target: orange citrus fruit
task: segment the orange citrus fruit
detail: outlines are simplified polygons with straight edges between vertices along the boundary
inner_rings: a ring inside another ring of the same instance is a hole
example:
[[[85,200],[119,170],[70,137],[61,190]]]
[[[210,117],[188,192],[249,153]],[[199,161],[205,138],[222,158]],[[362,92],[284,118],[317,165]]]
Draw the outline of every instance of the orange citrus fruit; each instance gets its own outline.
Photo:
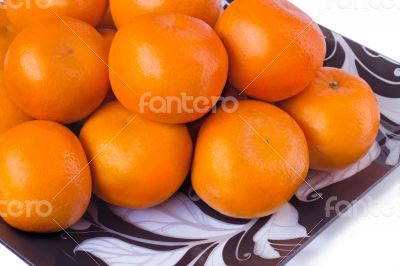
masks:
[[[1,116],[0,117],[0,135],[7,131],[9,129],[21,123],[27,121],[32,119],[25,114],[18,108],[12,103],[7,94],[4,84],[4,75],[0,70],[0,112]]]
[[[7,15],[12,25],[19,31],[41,20],[59,16],[68,16],[76,18],[95,26],[101,21],[107,9],[107,0],[45,0],[5,0],[4,4],[6,9]]]
[[[107,49],[105,41],[99,33],[88,24],[76,19],[65,17],[61,19],[55,18],[44,21],[27,28],[16,37],[12,43],[6,56],[4,72],[6,85],[8,93],[13,102],[23,111],[34,118],[69,123],[81,120],[95,110],[104,99],[109,85],[107,61]]]
[[[371,88],[365,81],[358,77],[339,69],[325,67],[320,70],[317,76],[311,84],[302,92],[298,95],[281,103],[280,106],[295,118],[304,131],[309,145],[311,168],[318,170],[325,170],[329,171],[341,168],[355,162],[365,155],[374,142],[379,129],[380,119],[380,110],[375,96]]]
[[[4,59],[7,51],[12,41],[16,34],[14,30],[10,24],[6,16],[5,11],[2,7],[1,2],[0,4],[0,69],[3,69],[4,65]]]
[[[316,23],[297,7],[287,1],[263,0],[236,0],[227,8],[218,21],[215,28],[225,45],[229,56],[229,80],[234,87],[257,99],[268,101],[279,101],[290,97],[302,91],[312,80],[323,63],[326,50],[324,36]]]
[[[201,19],[211,26],[215,24],[222,10],[221,4],[221,0],[165,0],[161,1],[157,0],[144,1],[140,0],[110,0],[110,7],[112,16],[118,28],[127,25],[134,18],[141,15],[149,13],[174,12],[184,14]]]
[[[81,130],[80,138],[89,159],[93,159],[91,166],[93,177],[94,193],[103,200],[115,205],[131,208],[144,208],[159,204],[175,193],[182,184],[189,170],[192,152],[192,144],[190,136],[185,125],[172,125],[153,122],[132,114],[116,101],[102,107],[91,116]]]
[[[155,121],[169,123],[183,123],[196,120],[208,113],[218,100],[226,82],[228,63],[227,55],[222,43],[212,28],[201,20],[181,14],[170,13],[166,14],[148,14],[133,19],[129,26],[124,27],[118,31],[112,44],[109,58],[111,86],[118,100],[130,111],[141,114],[146,118]]]
[[[205,121],[198,135],[192,169],[192,185],[198,196],[210,206],[221,213],[229,216],[243,218],[256,218],[271,214],[290,199],[304,180],[307,174],[309,165],[308,149],[305,137],[300,127],[287,113],[270,104],[253,100],[244,100],[239,102],[239,106],[236,112],[229,112],[221,107]]]
[[[114,29],[105,28],[102,28],[98,29],[98,31],[102,36],[104,39],[106,43],[107,49],[109,51],[111,47],[112,42],[115,36],[116,32]],[[107,92],[106,96],[102,104],[103,105],[112,101],[115,100],[115,96],[110,87]]]
[[[3,202],[0,207],[3,219],[10,225],[21,230],[31,232],[41,232],[45,233],[61,231],[78,221],[87,209],[91,195],[91,177],[85,154],[78,139],[73,133],[63,126],[54,122],[37,120],[21,124],[11,129],[0,137],[0,196]]]

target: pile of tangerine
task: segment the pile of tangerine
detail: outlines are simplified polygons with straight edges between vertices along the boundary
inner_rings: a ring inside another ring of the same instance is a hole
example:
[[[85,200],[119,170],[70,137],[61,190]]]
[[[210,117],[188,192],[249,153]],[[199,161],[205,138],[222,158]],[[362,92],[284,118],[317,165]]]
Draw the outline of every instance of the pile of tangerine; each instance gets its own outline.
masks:
[[[158,2],[134,0],[73,0],[60,2],[5,0],[0,9],[0,111],[0,198],[5,202],[44,200],[51,206],[50,214],[10,215],[27,211],[23,204],[1,204],[0,210],[5,221],[13,227],[30,232],[53,232],[62,230],[77,222],[87,209],[92,193],[110,204],[128,208],[146,208],[162,203],[179,189],[189,172],[194,190],[203,201],[222,214],[242,218],[255,218],[269,215],[289,200],[304,181],[310,168],[321,171],[333,171],[354,163],[367,153],[377,135],[380,118],[379,107],[370,86],[360,78],[339,69],[322,67],[326,49],[324,36],[315,22],[297,7],[285,0],[236,0],[223,12],[220,0],[167,0]],[[81,127],[78,138],[69,128]],[[232,101],[220,103],[229,96]]]

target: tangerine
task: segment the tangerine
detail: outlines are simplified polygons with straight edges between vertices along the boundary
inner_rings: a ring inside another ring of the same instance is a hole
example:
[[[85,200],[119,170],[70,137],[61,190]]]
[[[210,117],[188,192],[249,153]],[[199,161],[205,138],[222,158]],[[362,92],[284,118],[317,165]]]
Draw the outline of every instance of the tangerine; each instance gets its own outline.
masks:
[[[311,18],[298,8],[286,0],[281,1],[273,0],[236,0],[227,8],[218,21],[215,28],[226,47],[229,57],[229,81],[236,88],[254,98],[273,102],[286,99],[302,91],[312,80],[323,63],[326,51],[326,46],[324,37],[318,26]]]
[[[190,135],[185,125],[172,125],[153,122],[131,113],[118,102],[114,101],[103,106],[90,117],[81,130],[80,138],[88,156],[92,161],[91,166],[93,178],[94,193],[102,199],[114,205],[129,208],[142,208],[154,206],[164,201],[174,194],[182,184],[189,170],[192,153],[192,144]]]
[[[380,108],[371,87],[359,77],[346,72],[340,69],[326,67],[321,69],[312,83],[302,92],[298,95],[281,103],[280,106],[296,120],[303,129],[309,145],[311,168],[317,170],[330,171],[342,168],[362,158],[368,151],[373,144],[378,133],[380,121]]]
[[[196,120],[208,113],[218,100],[226,83],[228,67],[228,59],[224,46],[212,28],[201,20],[181,14],[169,13],[165,14],[147,14],[136,18],[127,26],[119,30],[114,39],[109,56],[110,74],[111,85],[117,99],[129,110],[153,121],[168,123],[184,123]]]
[[[54,122],[37,120],[23,123],[11,129],[0,137],[0,190],[1,198],[5,204],[1,204],[0,208],[2,216],[6,223],[18,229],[29,232],[46,233],[62,231],[72,225],[79,220],[87,209],[91,196],[91,176],[86,157],[78,138],[67,128]]]
[[[16,37],[10,46],[6,56],[4,72],[5,76],[5,82],[9,96],[14,103],[23,111],[34,118],[55,121],[63,123],[71,123],[83,119],[96,109],[105,98],[109,85],[107,61],[107,51],[106,43],[100,34],[90,25],[77,19],[66,17],[56,17],[35,24],[27,28]]]
[[[307,174],[309,166],[309,158],[307,145],[305,137],[301,129],[293,118],[279,108],[267,103],[253,100],[241,100],[237,112],[226,112],[221,106],[216,113],[211,114],[201,127],[196,143],[192,169],[192,185],[198,196],[210,206],[221,213],[230,216],[240,218],[257,218],[271,214],[290,199],[304,180]]]

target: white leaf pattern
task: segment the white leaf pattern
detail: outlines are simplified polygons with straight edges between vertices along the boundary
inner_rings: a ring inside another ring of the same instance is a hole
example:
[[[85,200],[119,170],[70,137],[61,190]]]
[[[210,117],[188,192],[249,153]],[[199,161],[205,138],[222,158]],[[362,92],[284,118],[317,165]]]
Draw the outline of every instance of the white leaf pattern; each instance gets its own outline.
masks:
[[[117,207],[111,207],[112,212],[127,222],[146,230],[162,235],[179,238],[202,239],[206,236],[210,243],[220,243],[212,252],[207,261],[208,265],[221,265],[222,257],[222,252],[227,241],[233,236],[241,232],[246,232],[246,228],[249,228],[249,224],[254,224],[255,220],[248,224],[242,225],[235,225],[217,220],[207,215],[198,208],[194,203],[181,193],[177,193],[174,197],[165,203],[155,207],[148,209],[139,210],[125,209]],[[253,239],[255,243],[254,253],[264,258],[269,259],[279,257],[279,253],[271,246],[268,240],[287,240],[307,236],[306,229],[302,226],[298,224],[298,212],[291,204],[286,204],[280,208],[258,232]]]
[[[386,138],[385,145],[389,151],[389,153],[387,156],[385,163],[388,165],[393,166],[397,165],[400,161],[400,143],[399,134],[396,134],[397,138],[391,138],[387,136],[395,134],[391,132],[382,125],[381,125],[380,129],[382,133],[385,137]]]
[[[305,228],[298,223],[298,212],[291,204],[286,204],[280,208],[268,221],[253,237],[254,243],[255,241],[254,254],[255,254],[266,259],[275,259],[280,257],[279,251],[277,251],[270,245],[269,240],[283,240],[299,238],[303,238],[308,236]]]
[[[104,261],[106,264],[114,266],[125,266],[129,265],[134,266],[146,266],[169,265],[175,265],[184,255],[188,251],[188,247],[178,249],[170,251],[159,251],[145,248],[130,244],[115,238],[109,237],[100,237],[86,240],[77,247],[74,252],[81,251],[89,252]]]
[[[379,103],[381,107],[381,113],[387,117],[389,119],[394,122],[398,124],[400,124],[400,98],[391,98],[385,97],[378,95],[376,95]]]
[[[385,144],[386,146],[389,150],[390,151],[388,156],[386,160],[386,164],[394,166],[398,164],[400,160],[400,142],[399,140],[391,139],[387,139]]]
[[[213,250],[209,256],[205,264],[205,266],[219,266],[226,265],[223,259],[223,251],[225,247],[225,244],[221,245],[219,245],[213,249]]]
[[[112,237],[102,237],[86,240],[79,245],[75,251],[86,251],[98,257],[111,266],[130,265],[160,265],[157,263],[164,263],[161,265],[173,265],[179,261],[189,249],[205,244],[209,245],[194,258],[190,265],[194,264],[199,257],[210,248],[213,248],[205,264],[209,266],[216,266],[225,265],[223,257],[223,251],[228,241],[237,234],[245,235],[258,220],[253,220],[243,224],[232,224],[218,220],[202,212],[188,197],[181,193],[177,194],[165,203],[152,208],[137,210],[110,206],[112,212],[127,222],[150,232],[162,235],[190,240],[185,242],[176,242],[176,247],[185,246],[171,251],[158,251],[137,246]],[[306,228],[298,224],[298,212],[292,205],[286,204],[273,214],[264,226],[254,235],[253,240],[255,244],[254,254],[266,259],[279,258],[279,253],[271,245],[269,240],[287,240],[307,236]],[[163,241],[152,240],[152,244],[163,245]],[[238,252],[242,239],[237,243],[236,256],[239,257]],[[245,260],[251,257],[250,252],[243,256]],[[126,235],[118,234],[122,237],[130,238]],[[92,212],[96,211],[93,205]]]
[[[138,227],[161,235],[179,238],[188,238],[201,239],[207,236],[208,238],[213,237],[223,236],[230,233],[239,231],[245,227],[245,225],[239,225],[223,222],[207,215],[182,193],[178,193],[166,202],[153,208],[143,209],[127,209],[116,207],[110,207],[112,212],[127,222],[133,224]]]

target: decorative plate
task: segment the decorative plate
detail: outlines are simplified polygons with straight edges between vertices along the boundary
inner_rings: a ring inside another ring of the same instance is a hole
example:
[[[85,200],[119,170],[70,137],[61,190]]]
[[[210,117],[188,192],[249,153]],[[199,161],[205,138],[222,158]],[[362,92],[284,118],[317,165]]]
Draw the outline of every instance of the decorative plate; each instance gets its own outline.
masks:
[[[195,194],[188,180],[175,196],[160,206],[142,210],[120,208],[108,205],[96,198],[92,200],[89,210],[79,222],[65,232],[48,235],[27,234],[13,229],[0,221],[0,241],[28,263],[38,265],[122,265],[205,265],[209,266],[232,265],[283,265],[342,213],[350,204],[335,204],[342,202],[354,202],[381,180],[398,165],[400,152],[400,63],[394,61],[321,26],[326,38],[328,49],[325,65],[342,68],[365,79],[374,90],[381,106],[382,119],[379,134],[375,143],[367,155],[358,162],[344,169],[332,173],[310,172],[307,181],[315,191],[306,184],[300,187],[293,199],[276,213],[270,216],[256,220],[231,219],[218,214],[203,203]]]

